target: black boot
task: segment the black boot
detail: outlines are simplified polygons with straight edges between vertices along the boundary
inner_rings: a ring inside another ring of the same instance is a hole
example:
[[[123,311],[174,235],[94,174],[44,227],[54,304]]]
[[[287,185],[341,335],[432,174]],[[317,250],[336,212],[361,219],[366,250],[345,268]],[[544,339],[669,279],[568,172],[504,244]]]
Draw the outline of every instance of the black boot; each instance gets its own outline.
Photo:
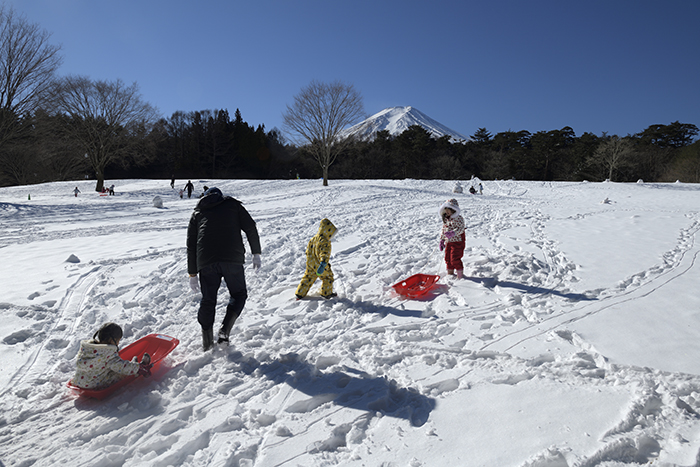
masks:
[[[213,330],[214,329],[210,328],[208,329],[204,329],[202,330],[203,342],[203,347],[204,351],[207,351],[211,349],[214,345],[214,339]]]
[[[229,337],[231,329],[236,320],[234,318],[233,322],[228,323],[224,323],[221,327],[218,334],[218,344],[224,343],[229,346]]]
[[[240,312],[230,311],[227,308],[227,312],[220,329],[218,335],[218,344],[224,343],[229,346],[229,338],[231,330],[239,316],[240,316]]]
[[[218,335],[218,339],[217,343],[220,344],[224,344],[229,345],[229,334],[226,333],[222,327],[219,331]]]

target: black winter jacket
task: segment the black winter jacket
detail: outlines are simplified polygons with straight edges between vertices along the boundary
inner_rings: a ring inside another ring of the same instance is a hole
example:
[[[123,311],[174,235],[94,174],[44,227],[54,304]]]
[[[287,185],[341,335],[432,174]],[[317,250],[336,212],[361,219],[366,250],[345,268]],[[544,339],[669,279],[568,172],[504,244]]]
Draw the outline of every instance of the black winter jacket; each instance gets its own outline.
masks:
[[[208,265],[219,262],[245,263],[245,250],[242,238],[241,231],[245,232],[253,254],[261,254],[260,240],[255,222],[239,201],[231,197],[214,194],[209,194],[200,200],[193,213],[189,223],[187,235],[187,247],[188,273],[192,275],[196,274],[203,268]]]

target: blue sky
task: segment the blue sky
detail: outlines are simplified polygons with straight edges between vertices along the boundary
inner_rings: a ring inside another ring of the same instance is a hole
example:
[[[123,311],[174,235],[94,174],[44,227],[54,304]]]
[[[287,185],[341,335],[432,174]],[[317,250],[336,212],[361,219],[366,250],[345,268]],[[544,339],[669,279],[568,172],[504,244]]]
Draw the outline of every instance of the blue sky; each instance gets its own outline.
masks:
[[[352,85],[362,94],[368,116],[390,106],[412,106],[459,133],[470,136],[483,126],[493,134],[507,130],[549,131],[570,125],[578,136],[586,132],[624,135],[640,132],[652,124],[678,122],[700,125],[700,0],[585,0],[396,1],[392,0],[211,1],[151,0],[4,0],[8,4],[52,34],[51,42],[62,46],[64,61],[59,73],[87,76],[96,80],[138,82],[142,96],[166,117],[178,110],[228,109],[232,116],[237,108],[249,125],[282,128],[282,114],[298,92],[313,80],[328,82],[339,80]]]

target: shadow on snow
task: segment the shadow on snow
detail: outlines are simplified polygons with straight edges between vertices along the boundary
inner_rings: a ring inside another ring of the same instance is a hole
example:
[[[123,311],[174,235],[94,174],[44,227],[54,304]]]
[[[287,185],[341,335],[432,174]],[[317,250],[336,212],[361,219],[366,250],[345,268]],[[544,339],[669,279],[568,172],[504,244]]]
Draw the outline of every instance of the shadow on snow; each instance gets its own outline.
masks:
[[[574,301],[592,301],[598,299],[579,293],[564,293],[553,289],[541,287],[525,285],[510,281],[500,281],[496,278],[465,277],[465,279],[482,284],[488,288],[493,288],[497,286],[516,289],[529,294],[553,295]]]
[[[421,310],[412,310],[402,309],[390,306],[375,303],[367,301],[355,301],[345,298],[340,298],[336,300],[350,308],[365,313],[375,313],[383,316],[392,315],[402,317],[410,317],[419,318],[423,317]]]
[[[373,377],[364,372],[350,368],[343,371],[324,372],[316,366],[302,360],[299,355],[293,353],[285,355],[273,362],[259,364],[253,359],[246,361],[247,372],[259,374],[279,384],[284,383],[307,395],[309,399],[297,401],[286,408],[287,413],[306,413],[324,404],[331,402],[337,405],[371,413],[379,412],[386,416],[406,419],[414,426],[421,426],[426,423],[431,412],[436,406],[435,400],[419,393],[416,389],[399,387],[395,382],[382,377]],[[234,352],[228,358],[241,357],[240,353]]]

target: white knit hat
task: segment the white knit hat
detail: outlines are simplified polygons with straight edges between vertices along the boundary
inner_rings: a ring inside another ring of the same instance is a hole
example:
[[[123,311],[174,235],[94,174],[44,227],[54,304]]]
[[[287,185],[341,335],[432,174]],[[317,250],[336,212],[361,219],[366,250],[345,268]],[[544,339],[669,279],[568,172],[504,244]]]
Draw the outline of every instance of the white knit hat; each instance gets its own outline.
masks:
[[[439,212],[440,217],[442,218],[445,212],[445,209],[449,208],[455,211],[455,212],[454,216],[459,215],[461,214],[461,210],[459,206],[458,201],[455,199],[450,199],[441,205]]]

